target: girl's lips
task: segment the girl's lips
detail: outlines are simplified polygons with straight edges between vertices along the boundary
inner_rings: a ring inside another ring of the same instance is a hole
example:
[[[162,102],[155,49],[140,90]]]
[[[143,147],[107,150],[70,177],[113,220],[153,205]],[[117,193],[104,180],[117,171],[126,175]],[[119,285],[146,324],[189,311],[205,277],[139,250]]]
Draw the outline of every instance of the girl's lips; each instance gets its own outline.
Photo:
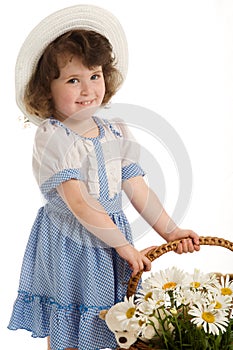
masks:
[[[93,104],[91,103],[95,100],[89,100],[87,101],[78,101],[77,103],[80,105],[87,106],[91,104]]]

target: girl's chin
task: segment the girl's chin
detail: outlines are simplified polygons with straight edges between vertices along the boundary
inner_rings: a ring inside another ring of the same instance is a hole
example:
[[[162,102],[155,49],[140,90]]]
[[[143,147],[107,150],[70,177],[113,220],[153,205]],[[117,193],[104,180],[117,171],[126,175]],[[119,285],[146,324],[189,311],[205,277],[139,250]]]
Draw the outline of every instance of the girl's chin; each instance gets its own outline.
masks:
[[[96,112],[98,110],[99,106],[85,106],[78,111],[74,113],[74,114],[70,116],[70,118],[80,120],[88,119],[92,117]]]
[[[69,119],[74,121],[75,120],[79,121],[81,120],[85,120],[91,118],[96,112],[100,107],[101,106],[86,106],[82,108],[81,108],[72,114],[70,116],[59,113],[58,114],[60,120],[62,120],[62,119],[67,121]]]

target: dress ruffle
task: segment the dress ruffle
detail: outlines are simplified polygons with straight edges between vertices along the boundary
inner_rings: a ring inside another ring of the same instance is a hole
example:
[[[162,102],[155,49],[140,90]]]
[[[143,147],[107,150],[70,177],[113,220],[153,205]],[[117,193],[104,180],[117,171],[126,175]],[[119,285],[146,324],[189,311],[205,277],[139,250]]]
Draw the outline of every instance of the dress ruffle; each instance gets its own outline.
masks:
[[[52,344],[56,350],[64,350],[65,348],[72,347],[87,350],[94,350],[92,346],[88,347],[88,339],[90,344],[96,344],[96,349],[106,347],[106,343],[113,347],[117,346],[113,333],[109,331],[104,321],[99,318],[99,312],[110,307],[108,305],[88,307],[84,305],[72,304],[65,306],[60,305],[52,298],[48,298],[37,295],[32,295],[26,292],[19,291],[17,299],[15,303],[11,321],[8,328],[12,330],[23,329],[31,332],[32,337],[36,338],[38,337],[42,338],[50,335]],[[51,329],[55,330],[51,333]],[[101,334],[101,338],[97,335]]]

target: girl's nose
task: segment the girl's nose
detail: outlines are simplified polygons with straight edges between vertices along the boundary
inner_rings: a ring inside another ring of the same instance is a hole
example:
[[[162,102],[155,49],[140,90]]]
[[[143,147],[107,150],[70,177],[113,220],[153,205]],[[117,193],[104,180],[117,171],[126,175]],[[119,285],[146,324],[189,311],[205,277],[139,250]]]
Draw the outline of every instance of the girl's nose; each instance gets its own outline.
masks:
[[[89,94],[90,90],[90,86],[89,82],[82,82],[81,85],[81,95],[85,95],[85,96]]]

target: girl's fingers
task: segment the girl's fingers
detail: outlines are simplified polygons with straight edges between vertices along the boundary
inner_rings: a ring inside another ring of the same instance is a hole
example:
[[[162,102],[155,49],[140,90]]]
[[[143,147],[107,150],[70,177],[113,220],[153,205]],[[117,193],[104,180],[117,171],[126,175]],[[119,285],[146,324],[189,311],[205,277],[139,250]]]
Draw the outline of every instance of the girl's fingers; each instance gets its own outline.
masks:
[[[151,269],[151,262],[147,257],[143,256],[142,257],[142,258],[137,261],[133,262],[131,265],[132,271],[133,269],[132,276],[132,277],[136,275],[138,272],[143,271],[150,271]]]
[[[188,239],[183,239],[181,244],[180,249],[181,253],[186,253],[191,252],[191,254],[194,250],[194,248],[193,243],[191,239],[187,238]]]
[[[183,243],[179,243],[176,252],[179,254],[191,252],[189,253],[193,253],[195,250],[198,251],[200,250],[200,245],[195,244],[193,240],[189,238],[181,240],[183,241],[181,242]]]
[[[132,276],[135,276],[140,270],[140,266],[141,264],[142,266],[142,262],[140,265],[140,259],[139,258],[135,258],[135,256],[130,264],[131,269],[133,270],[132,272]]]
[[[150,271],[151,269],[151,262],[148,258],[144,257],[143,259],[144,265],[144,271]]]
[[[200,249],[200,244],[199,243],[197,244],[194,243],[194,249],[195,251],[199,251]]]
[[[192,239],[189,239],[187,240],[188,252],[192,252],[190,253],[194,252],[194,243]]]
[[[176,253],[178,254],[182,254],[183,250],[183,246],[182,243],[179,243],[177,247]]]

